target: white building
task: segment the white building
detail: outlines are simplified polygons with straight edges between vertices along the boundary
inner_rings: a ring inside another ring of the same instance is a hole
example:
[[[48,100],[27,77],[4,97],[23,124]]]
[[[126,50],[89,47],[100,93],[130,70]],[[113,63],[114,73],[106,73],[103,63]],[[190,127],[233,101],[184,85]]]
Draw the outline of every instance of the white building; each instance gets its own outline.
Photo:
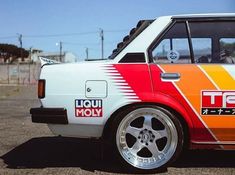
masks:
[[[73,53],[69,52],[62,52],[61,56],[59,52],[35,52],[37,53],[32,53],[31,58],[31,59],[33,62],[37,62],[39,61],[39,57],[43,57],[54,60],[65,63],[77,62],[78,60],[78,59]]]

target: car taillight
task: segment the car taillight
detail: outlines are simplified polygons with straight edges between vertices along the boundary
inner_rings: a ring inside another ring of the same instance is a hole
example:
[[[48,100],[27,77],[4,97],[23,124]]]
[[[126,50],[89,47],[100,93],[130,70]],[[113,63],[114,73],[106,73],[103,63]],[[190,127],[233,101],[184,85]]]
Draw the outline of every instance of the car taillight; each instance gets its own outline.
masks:
[[[45,87],[46,81],[42,79],[41,78],[38,82],[38,98],[42,99],[43,98],[45,97]]]

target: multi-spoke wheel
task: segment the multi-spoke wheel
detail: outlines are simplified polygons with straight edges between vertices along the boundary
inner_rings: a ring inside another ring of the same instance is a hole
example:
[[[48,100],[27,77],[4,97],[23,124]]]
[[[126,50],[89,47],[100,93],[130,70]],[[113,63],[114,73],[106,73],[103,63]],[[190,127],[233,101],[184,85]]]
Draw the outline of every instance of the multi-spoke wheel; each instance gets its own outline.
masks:
[[[182,149],[183,143],[183,133],[181,125],[177,118],[172,114],[168,111],[160,107],[148,106],[143,107],[137,108],[124,114],[125,115],[120,116],[119,120],[116,124],[116,135],[115,142],[118,152],[121,157],[127,164],[139,169],[152,170],[158,169],[160,167],[164,166],[171,161],[176,158]]]

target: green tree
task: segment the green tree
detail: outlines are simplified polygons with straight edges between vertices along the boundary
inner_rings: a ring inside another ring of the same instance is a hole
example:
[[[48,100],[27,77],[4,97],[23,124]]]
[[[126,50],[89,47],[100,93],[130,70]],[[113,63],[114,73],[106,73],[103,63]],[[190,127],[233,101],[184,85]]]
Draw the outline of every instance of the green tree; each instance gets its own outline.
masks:
[[[15,61],[16,59],[21,57],[22,55],[22,58],[25,58],[29,56],[29,52],[23,48],[20,48],[14,45],[10,44],[0,44],[0,57],[4,58],[4,62],[5,62],[10,59],[10,57],[12,58],[11,63]]]

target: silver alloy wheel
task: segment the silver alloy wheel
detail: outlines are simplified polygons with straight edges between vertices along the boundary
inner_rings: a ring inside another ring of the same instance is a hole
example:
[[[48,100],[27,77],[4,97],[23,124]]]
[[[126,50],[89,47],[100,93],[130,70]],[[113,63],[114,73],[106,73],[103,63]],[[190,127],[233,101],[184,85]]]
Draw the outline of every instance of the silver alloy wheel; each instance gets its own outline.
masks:
[[[178,137],[177,130],[173,122],[170,117],[159,109],[151,108],[140,108],[133,111],[126,115],[120,123],[117,130],[116,137],[116,144],[120,154],[125,160],[127,162],[133,166],[142,169],[154,169],[159,167],[167,163],[171,159],[174,154],[176,150],[178,141]],[[134,121],[138,120],[143,119],[142,126],[133,126]],[[131,135],[134,139],[133,143],[132,145],[128,144],[128,139],[127,135]],[[155,129],[159,126],[154,126],[155,123],[152,121],[156,119],[158,121],[158,125],[162,125],[162,129]],[[163,146],[161,143],[161,149],[157,142],[163,139],[165,140]],[[146,152],[146,148],[148,153],[152,153],[146,156],[142,153],[139,152]]]

